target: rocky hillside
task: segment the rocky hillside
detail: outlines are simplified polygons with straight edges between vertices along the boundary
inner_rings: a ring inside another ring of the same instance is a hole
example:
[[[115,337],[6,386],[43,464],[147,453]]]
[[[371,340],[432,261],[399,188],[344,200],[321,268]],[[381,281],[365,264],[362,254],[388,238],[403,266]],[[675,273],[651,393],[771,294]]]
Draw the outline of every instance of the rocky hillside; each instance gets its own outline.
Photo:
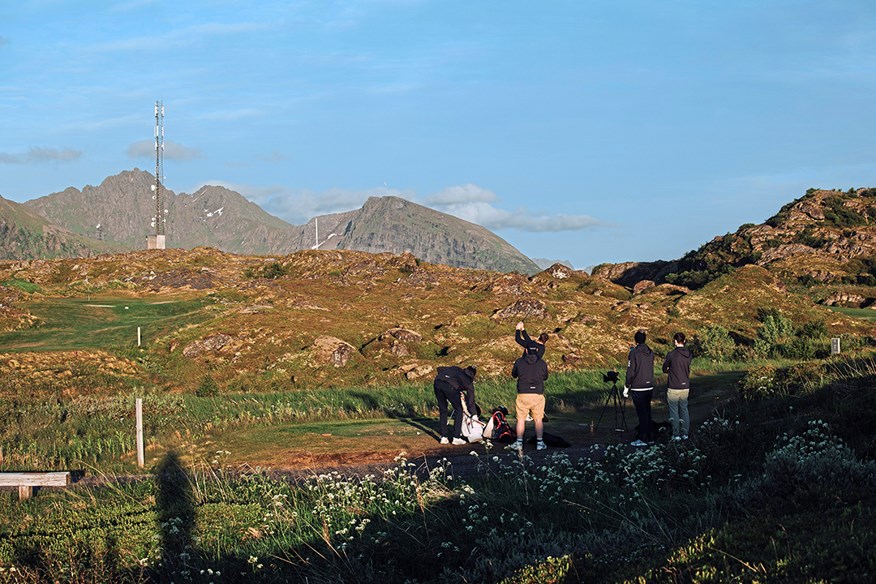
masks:
[[[289,249],[296,230],[293,226],[268,214],[236,192],[217,186],[206,186],[191,195],[185,193],[178,195],[171,191],[165,192],[167,213],[166,232],[170,246],[184,248],[210,246],[236,253],[265,254]],[[107,178],[98,187],[86,186],[80,191],[72,186],[64,191],[29,201],[25,204],[51,222],[78,233],[115,242],[130,250],[144,249],[147,235],[152,232],[151,224],[154,213],[154,201],[149,194],[155,178],[150,173],[134,169]]]
[[[811,189],[804,196],[786,205],[775,215],[761,225],[745,224],[733,233],[718,237],[677,260],[639,263],[605,264],[595,268],[594,273],[628,287],[642,287],[655,283],[670,283],[693,288],[698,288],[743,266],[756,265],[764,267],[787,283],[836,292],[837,288],[876,287],[876,189],[858,189],[847,192]]]
[[[79,235],[52,224],[27,207],[0,197],[0,259],[25,259],[91,256],[112,251],[119,251],[122,247]]]
[[[431,263],[438,263],[456,267],[472,267],[507,272],[514,271],[531,275],[539,270],[538,266],[508,243],[485,228],[397,197],[370,197],[359,211],[319,218],[322,239],[334,232],[336,236],[328,239],[321,249],[344,249],[378,253],[388,252],[396,254],[410,253]]]
[[[70,349],[48,359],[30,348],[39,345],[40,331],[56,329],[58,314],[67,317],[50,299],[103,299],[83,304],[98,312],[111,299],[135,299],[157,312],[163,307],[187,307],[175,326],[163,326],[136,360],[102,367],[104,372],[136,370],[137,383],[191,390],[209,376],[225,391],[288,390],[303,386],[357,387],[427,381],[439,365],[476,363],[485,377],[507,377],[510,365],[521,352],[513,339],[515,323],[523,319],[531,333],[550,332],[547,360],[553,371],[622,365],[634,330],[645,327],[658,354],[668,350],[672,333],[681,329],[691,336],[713,324],[731,331],[744,358],[756,339],[760,310],[779,309],[799,327],[812,322],[832,334],[873,335],[872,323],[843,316],[792,292],[771,272],[758,266],[746,266],[695,291],[668,284],[653,286],[636,294],[607,280],[557,265],[533,276],[456,268],[423,262],[408,254],[372,254],[340,250],[303,252],[271,258],[226,254],[207,247],[192,250],[143,251],[91,259],[0,262],[0,282],[14,282],[15,291],[0,283],[0,296],[8,304],[7,333],[0,332],[0,346],[15,353],[0,354],[0,383],[25,383],[30,375],[72,380],[93,365],[72,366],[83,359],[108,360],[95,351],[118,349],[125,359],[131,359],[131,349],[91,344],[85,351],[75,336],[62,342]],[[132,311],[121,311],[113,316],[112,329],[122,328]]]
[[[319,217],[302,226],[294,226],[265,212],[238,193],[219,186],[204,186],[192,195],[166,192],[168,246],[188,249],[207,245],[230,253],[251,254],[285,254],[314,247],[318,220],[321,249],[346,249],[371,252],[411,253],[424,261],[462,267],[533,273],[539,268],[519,251],[487,229],[396,197],[370,198],[361,209]],[[143,249],[154,211],[149,189],[155,179],[147,172],[134,169],[106,179],[97,187],[72,188],[25,203],[49,221],[76,233],[115,242],[130,250]]]

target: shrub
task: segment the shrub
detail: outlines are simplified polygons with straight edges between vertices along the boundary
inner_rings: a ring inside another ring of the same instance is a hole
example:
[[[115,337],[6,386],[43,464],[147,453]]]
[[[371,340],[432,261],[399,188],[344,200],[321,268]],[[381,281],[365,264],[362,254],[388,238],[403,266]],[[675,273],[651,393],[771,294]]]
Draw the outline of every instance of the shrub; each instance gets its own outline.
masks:
[[[795,236],[793,241],[815,249],[821,249],[829,243],[829,239],[819,236],[813,234],[813,228],[810,224]]]
[[[791,489],[800,484],[814,483],[822,485],[826,483],[837,486],[863,485],[868,486],[876,484],[876,464],[872,461],[860,461],[852,450],[831,434],[829,425],[821,420],[810,420],[807,428],[802,434],[795,436],[784,435],[780,437],[773,451],[768,454],[765,461],[765,478],[768,484],[787,487]]]
[[[791,340],[794,333],[794,328],[791,320],[784,316],[776,309],[761,310],[759,318],[763,325],[758,329],[757,338],[755,341],[755,349],[757,353],[765,357],[774,357],[781,356],[783,352],[783,348]]]
[[[219,388],[214,378],[210,375],[205,375],[200,381],[198,386],[195,392],[198,397],[216,397],[219,393]]]
[[[826,208],[824,212],[825,218],[825,223],[831,224],[838,227],[854,227],[868,224],[867,218],[856,211],[846,206],[842,197],[834,196],[823,200]]]
[[[821,363],[814,361],[807,361],[785,368],[777,368],[770,366],[765,366],[752,369],[740,380],[739,385],[740,396],[746,400],[771,398],[807,394],[824,386],[828,382],[828,377]]]
[[[286,269],[278,262],[273,262],[259,269],[257,268],[249,267],[244,270],[244,276],[247,278],[256,278],[275,279],[286,275]]]
[[[697,331],[694,340],[694,350],[696,354],[715,360],[722,360],[730,358],[734,353],[736,346],[727,329],[719,325],[711,325]]]
[[[746,374],[739,382],[739,390],[741,398],[747,400],[774,397],[781,394],[782,389],[780,385],[777,381],[777,372],[776,368],[769,365],[750,369]]]

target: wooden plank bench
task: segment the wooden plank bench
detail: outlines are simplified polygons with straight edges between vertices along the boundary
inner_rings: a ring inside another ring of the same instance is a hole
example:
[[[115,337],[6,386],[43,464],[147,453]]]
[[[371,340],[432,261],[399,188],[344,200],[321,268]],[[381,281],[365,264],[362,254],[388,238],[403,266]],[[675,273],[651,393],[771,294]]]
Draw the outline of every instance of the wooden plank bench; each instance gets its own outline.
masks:
[[[70,485],[71,481],[71,473],[68,471],[54,471],[52,472],[0,472],[0,487],[18,487],[19,497],[20,500],[25,500],[31,498],[33,491],[33,487],[66,487]]]

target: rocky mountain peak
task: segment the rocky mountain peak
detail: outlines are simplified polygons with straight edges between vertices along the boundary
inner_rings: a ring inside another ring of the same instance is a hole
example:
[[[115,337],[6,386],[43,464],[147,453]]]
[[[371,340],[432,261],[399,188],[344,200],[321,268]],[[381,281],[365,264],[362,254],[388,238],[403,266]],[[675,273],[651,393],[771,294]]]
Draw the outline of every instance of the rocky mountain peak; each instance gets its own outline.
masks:
[[[205,185],[192,194],[165,192],[166,232],[169,246],[189,249],[199,246],[211,246],[227,252],[242,254],[285,254],[319,245],[319,249],[348,249],[371,252],[411,253],[425,261],[456,266],[533,274],[539,267],[501,238],[482,227],[395,196],[370,197],[360,209],[318,217],[320,241],[316,241],[315,220],[297,227],[269,214],[237,192],[220,185]],[[86,186],[81,191],[74,187],[27,202],[28,207],[50,222],[77,234],[114,243],[128,250],[142,249],[150,233],[155,209],[152,187],[155,177],[148,172],[135,168],[106,178],[97,186]]]

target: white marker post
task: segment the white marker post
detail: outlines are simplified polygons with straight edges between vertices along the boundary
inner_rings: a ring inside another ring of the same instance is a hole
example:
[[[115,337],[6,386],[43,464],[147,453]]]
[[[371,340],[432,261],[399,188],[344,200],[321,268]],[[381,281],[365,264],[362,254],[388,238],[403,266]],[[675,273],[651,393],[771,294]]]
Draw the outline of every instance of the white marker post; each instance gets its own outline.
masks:
[[[141,327],[138,326],[137,329],[137,346],[140,347],[141,345]]]
[[[135,411],[136,409],[136,437],[137,459],[138,468],[143,468],[145,465],[144,440],[142,406],[142,398],[138,397],[136,400]]]
[[[839,336],[831,339],[831,355],[841,354],[841,345]]]

